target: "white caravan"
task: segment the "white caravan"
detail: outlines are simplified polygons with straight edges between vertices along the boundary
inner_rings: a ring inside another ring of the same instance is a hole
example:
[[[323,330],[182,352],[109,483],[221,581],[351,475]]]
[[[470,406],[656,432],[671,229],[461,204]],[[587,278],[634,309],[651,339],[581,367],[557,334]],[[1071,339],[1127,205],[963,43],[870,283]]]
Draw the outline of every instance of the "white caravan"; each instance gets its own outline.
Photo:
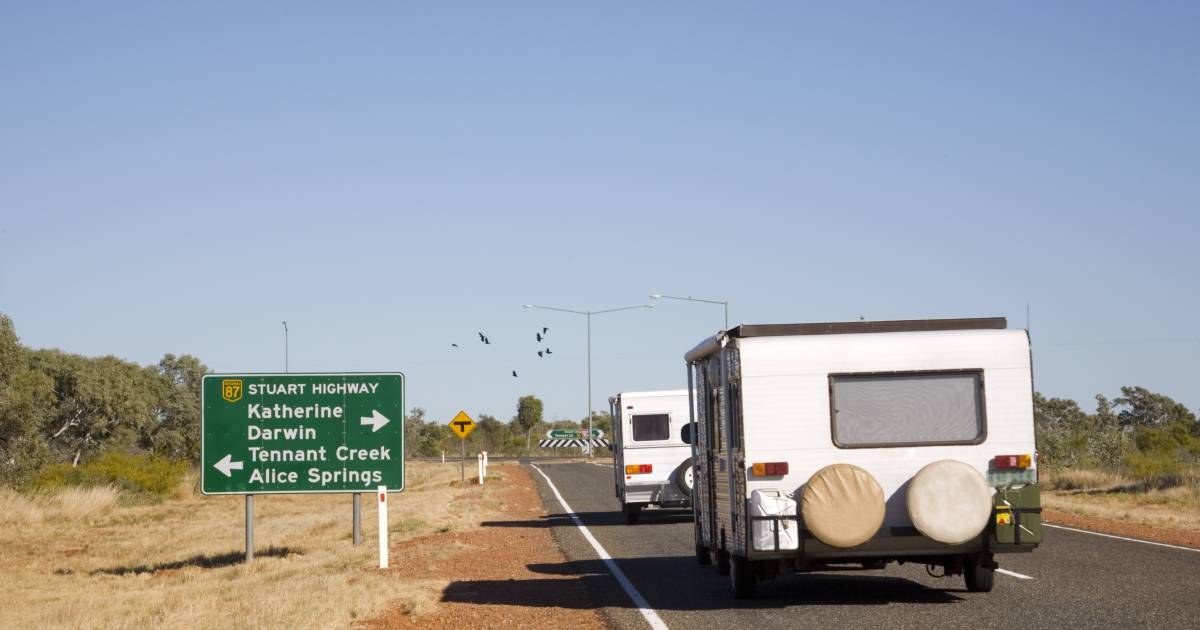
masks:
[[[789,572],[858,568],[880,569],[890,562],[914,562],[939,567],[942,575],[963,575],[970,591],[991,591],[998,553],[1032,551],[1042,540],[1035,454],[1030,347],[1025,330],[1007,330],[1004,318],[740,326],[707,339],[686,354],[689,382],[696,403],[684,438],[693,444],[696,482],[694,505],[697,560],[730,575],[735,597],[752,597],[758,580]]]
[[[681,436],[681,431],[689,422],[688,390],[621,392],[609,399],[613,423],[613,441],[615,490],[629,524],[637,523],[642,509],[647,506],[670,507],[686,507],[690,505],[692,448]]]

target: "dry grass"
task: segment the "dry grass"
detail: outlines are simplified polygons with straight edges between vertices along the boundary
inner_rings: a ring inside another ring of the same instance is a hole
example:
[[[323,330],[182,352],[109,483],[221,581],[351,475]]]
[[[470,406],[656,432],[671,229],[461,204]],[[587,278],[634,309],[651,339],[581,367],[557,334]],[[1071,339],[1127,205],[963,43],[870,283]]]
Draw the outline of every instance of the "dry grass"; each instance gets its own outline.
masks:
[[[1042,499],[1045,507],[1064,512],[1146,525],[1196,531],[1200,531],[1200,478],[1194,469],[1185,476],[1183,485],[1167,489],[1144,489],[1143,485],[1132,479],[1116,473],[1091,469],[1042,469],[1039,473],[1044,489]]]
[[[1124,488],[1131,488],[1137,485],[1135,481],[1115,472],[1084,468],[1050,468],[1046,467],[1039,470],[1039,480],[1044,489],[1061,491],[1086,490],[1114,491]]]
[[[396,605],[418,616],[433,609],[445,582],[432,580],[403,582],[377,569],[376,518],[371,492],[363,498],[364,545],[352,547],[350,495],[275,495],[256,498],[256,561],[243,565],[243,499],[236,496],[202,497],[195,492],[195,479],[186,482],[173,498],[156,505],[122,505],[119,494],[111,488],[73,489],[50,496],[0,492],[0,571],[7,585],[4,605],[0,607],[0,627],[126,628],[135,627],[223,628],[234,627],[342,628]],[[491,496],[488,485],[457,487],[458,466],[410,461],[406,492],[391,496],[389,535],[394,542],[434,532],[469,528],[493,517],[504,505]]]
[[[105,515],[116,506],[120,498],[120,493],[116,488],[109,486],[73,487],[60,492],[46,493],[22,494],[7,488],[0,488],[0,526],[7,528],[15,527],[19,528],[40,524],[47,521],[55,522],[66,521],[85,521]]]

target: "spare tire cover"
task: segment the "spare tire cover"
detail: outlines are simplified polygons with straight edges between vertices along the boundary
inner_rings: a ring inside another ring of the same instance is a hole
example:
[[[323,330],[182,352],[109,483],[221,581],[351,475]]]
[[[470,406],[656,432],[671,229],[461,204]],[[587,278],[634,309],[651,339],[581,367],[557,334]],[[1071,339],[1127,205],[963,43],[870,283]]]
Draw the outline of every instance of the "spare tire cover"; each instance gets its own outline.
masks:
[[[963,462],[947,459],[928,464],[910,481],[907,493],[907,511],[914,525],[920,533],[936,541],[948,544],[961,544],[978,536],[986,526],[990,517],[992,506],[991,492],[982,475],[973,467]]]
[[[833,464],[815,472],[804,487],[801,506],[805,526],[818,540],[832,547],[847,548],[859,545],[869,540],[877,533],[883,522],[885,507],[882,489],[872,475],[862,468],[848,464]]]

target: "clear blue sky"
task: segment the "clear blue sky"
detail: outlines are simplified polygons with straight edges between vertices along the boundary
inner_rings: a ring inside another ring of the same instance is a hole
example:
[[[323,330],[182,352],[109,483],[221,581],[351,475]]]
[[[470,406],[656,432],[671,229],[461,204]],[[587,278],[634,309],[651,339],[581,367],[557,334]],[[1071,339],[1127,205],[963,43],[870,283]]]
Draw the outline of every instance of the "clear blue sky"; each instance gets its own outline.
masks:
[[[293,371],[403,370],[410,402],[447,421],[459,409],[509,418],[523,393],[542,397],[548,417],[581,417],[585,406],[584,318],[520,308],[527,301],[582,310],[643,303],[651,292],[729,299],[732,321],[753,323],[1001,315],[1020,328],[1031,302],[1037,389],[1091,406],[1091,396],[1139,384],[1200,408],[1199,253],[1200,213],[1200,5],[1193,3],[890,3],[827,7],[796,3],[726,5],[621,3],[333,4],[8,3],[0,12],[0,303],[27,345],[155,363],[165,352],[197,354],[216,372],[282,370],[282,320],[289,320]],[[682,353],[721,326],[721,307],[670,302],[593,319],[594,407],[615,391],[683,387]],[[533,332],[545,325],[554,357],[538,360]]]

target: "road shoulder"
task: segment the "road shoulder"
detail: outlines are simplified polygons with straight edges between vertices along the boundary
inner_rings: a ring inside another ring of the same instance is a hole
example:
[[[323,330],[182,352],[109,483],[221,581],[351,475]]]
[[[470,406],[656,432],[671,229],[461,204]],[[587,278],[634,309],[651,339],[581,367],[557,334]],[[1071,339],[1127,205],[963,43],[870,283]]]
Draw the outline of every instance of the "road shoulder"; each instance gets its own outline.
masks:
[[[431,534],[393,546],[391,571],[400,585],[435,582],[442,585],[437,603],[427,607],[398,606],[360,625],[371,628],[412,628],[519,627],[598,628],[607,625],[594,606],[585,576],[553,571],[566,560],[551,532],[550,519],[539,494],[539,486],[524,466],[503,466],[502,479],[488,479],[489,496],[464,497],[461,509],[475,511],[482,516],[477,528]]]

